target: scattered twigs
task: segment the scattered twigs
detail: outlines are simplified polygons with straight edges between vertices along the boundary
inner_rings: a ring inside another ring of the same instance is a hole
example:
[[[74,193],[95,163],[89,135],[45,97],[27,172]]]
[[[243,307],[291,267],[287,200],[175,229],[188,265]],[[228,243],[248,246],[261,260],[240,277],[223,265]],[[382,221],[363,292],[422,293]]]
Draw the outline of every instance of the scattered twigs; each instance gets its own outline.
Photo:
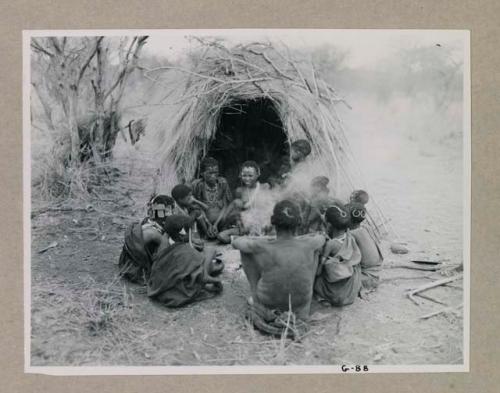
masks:
[[[393,265],[386,265],[385,264],[384,269],[407,269],[411,270],[430,271],[436,271],[440,270],[440,266],[439,265],[433,266],[422,266],[406,264],[395,264]]]
[[[419,317],[419,319],[428,319],[435,316],[445,313],[452,312],[463,307],[463,303],[459,303],[461,304],[449,307],[447,307],[442,309]]]
[[[437,299],[428,295],[425,295],[421,293],[418,293],[414,296],[418,296],[422,298],[436,303],[439,304],[446,306],[448,306],[448,304]]]
[[[47,246],[43,248],[38,251],[39,254],[43,253],[49,250],[49,249],[57,247],[58,243],[55,241],[51,243]]]
[[[452,277],[450,277],[432,282],[424,285],[412,290],[408,291],[407,294],[408,298],[418,305],[419,304],[414,297],[414,295],[427,290],[433,288],[452,282],[462,278],[464,274],[459,274]]]

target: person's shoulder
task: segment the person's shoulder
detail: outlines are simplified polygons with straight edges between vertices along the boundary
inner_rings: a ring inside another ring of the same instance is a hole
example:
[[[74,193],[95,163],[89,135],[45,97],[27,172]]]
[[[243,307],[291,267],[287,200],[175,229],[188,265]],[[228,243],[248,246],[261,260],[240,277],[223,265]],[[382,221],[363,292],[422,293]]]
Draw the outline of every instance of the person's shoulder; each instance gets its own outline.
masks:
[[[193,180],[192,180],[190,184],[191,187],[195,187],[199,185],[203,182],[203,179],[201,178],[197,178]]]
[[[326,238],[323,234],[317,233],[313,233],[311,234],[307,234],[299,236],[296,238],[313,245],[311,246],[317,247],[321,246],[325,243],[326,239]]]
[[[259,183],[260,185],[260,189],[265,190],[270,190],[271,187],[270,187],[269,183]]]
[[[190,184],[191,189],[193,190],[193,195],[194,193],[195,197],[199,197],[199,192],[201,192],[202,186],[204,182],[205,181],[201,178],[196,178],[198,179],[194,179]]]
[[[237,237],[233,239],[231,243],[234,248],[238,249],[243,252],[255,252],[262,248],[263,243],[264,241],[263,239],[259,239],[244,237]]]
[[[220,175],[217,179],[217,181],[219,184],[224,186],[228,186],[228,183],[226,178],[221,176]]]

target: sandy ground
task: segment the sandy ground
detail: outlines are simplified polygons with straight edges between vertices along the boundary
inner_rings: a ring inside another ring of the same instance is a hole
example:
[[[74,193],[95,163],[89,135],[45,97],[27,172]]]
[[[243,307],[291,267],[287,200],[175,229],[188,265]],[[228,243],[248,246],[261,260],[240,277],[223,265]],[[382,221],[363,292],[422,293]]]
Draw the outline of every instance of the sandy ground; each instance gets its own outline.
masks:
[[[143,217],[152,182],[148,166],[132,158],[117,158],[120,169],[110,186],[96,188],[96,198],[77,201],[66,211],[67,205],[51,205],[52,210],[43,210],[46,206],[34,201],[32,224],[32,303],[31,364],[35,366],[146,365],[187,365],[370,364],[393,365],[430,364],[462,364],[463,319],[460,307],[424,320],[420,317],[448,306],[454,307],[461,304],[463,297],[462,280],[430,290],[425,293],[436,301],[420,298],[417,306],[405,296],[405,291],[443,277],[443,273],[391,268],[383,269],[380,288],[365,299],[359,299],[351,306],[335,308],[313,303],[314,321],[307,336],[300,342],[282,341],[265,336],[255,330],[242,318],[249,289],[243,272],[239,267],[239,254],[228,246],[223,248],[226,269],[223,275],[224,290],[222,295],[178,310],[168,309],[150,301],[141,287],[116,280],[117,263],[123,242],[123,234],[127,225]],[[398,240],[407,243],[410,253],[406,255],[394,255],[388,249],[388,240],[384,244],[387,266],[415,259],[437,260],[452,264],[462,262],[461,201],[461,161],[456,149],[421,151],[416,145],[399,158],[368,166],[369,189],[390,219]],[[42,253],[38,251],[54,242],[58,245]]]

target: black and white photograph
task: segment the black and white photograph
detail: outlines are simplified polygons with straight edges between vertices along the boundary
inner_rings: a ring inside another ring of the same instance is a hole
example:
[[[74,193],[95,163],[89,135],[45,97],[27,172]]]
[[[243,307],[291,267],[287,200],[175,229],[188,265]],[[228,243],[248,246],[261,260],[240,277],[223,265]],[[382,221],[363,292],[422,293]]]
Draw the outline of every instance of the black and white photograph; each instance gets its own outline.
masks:
[[[469,368],[470,224],[470,64],[469,32],[464,30],[196,29],[188,30],[26,30],[23,36],[23,73],[25,372],[66,375],[89,374],[329,373],[358,374],[370,372],[468,372]]]

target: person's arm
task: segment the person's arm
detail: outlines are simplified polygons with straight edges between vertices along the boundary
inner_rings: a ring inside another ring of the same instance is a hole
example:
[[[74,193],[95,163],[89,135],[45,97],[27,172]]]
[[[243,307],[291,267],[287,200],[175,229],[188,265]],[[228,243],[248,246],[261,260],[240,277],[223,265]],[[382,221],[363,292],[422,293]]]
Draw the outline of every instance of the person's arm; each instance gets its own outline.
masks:
[[[251,253],[255,251],[256,240],[252,239],[249,239],[245,237],[234,237],[231,243],[234,248],[239,250],[244,253]]]
[[[201,207],[202,209],[206,211],[208,208],[208,206],[204,203],[200,201],[194,197],[193,196],[192,203],[197,205]]]
[[[168,234],[160,234],[156,229],[150,228],[143,228],[143,237],[144,243],[149,250],[155,250],[155,254],[158,250],[164,246],[169,246],[168,238]]]
[[[228,205],[232,202],[233,198],[229,185],[226,179],[224,178],[220,178],[220,182],[222,189],[222,197],[223,205],[224,207]]]
[[[222,280],[219,278],[217,278],[210,276],[209,272],[209,268],[212,261],[215,257],[216,253],[216,248],[214,247],[206,247],[203,252],[204,256],[203,265],[203,282],[208,283],[214,283],[219,282]]]

